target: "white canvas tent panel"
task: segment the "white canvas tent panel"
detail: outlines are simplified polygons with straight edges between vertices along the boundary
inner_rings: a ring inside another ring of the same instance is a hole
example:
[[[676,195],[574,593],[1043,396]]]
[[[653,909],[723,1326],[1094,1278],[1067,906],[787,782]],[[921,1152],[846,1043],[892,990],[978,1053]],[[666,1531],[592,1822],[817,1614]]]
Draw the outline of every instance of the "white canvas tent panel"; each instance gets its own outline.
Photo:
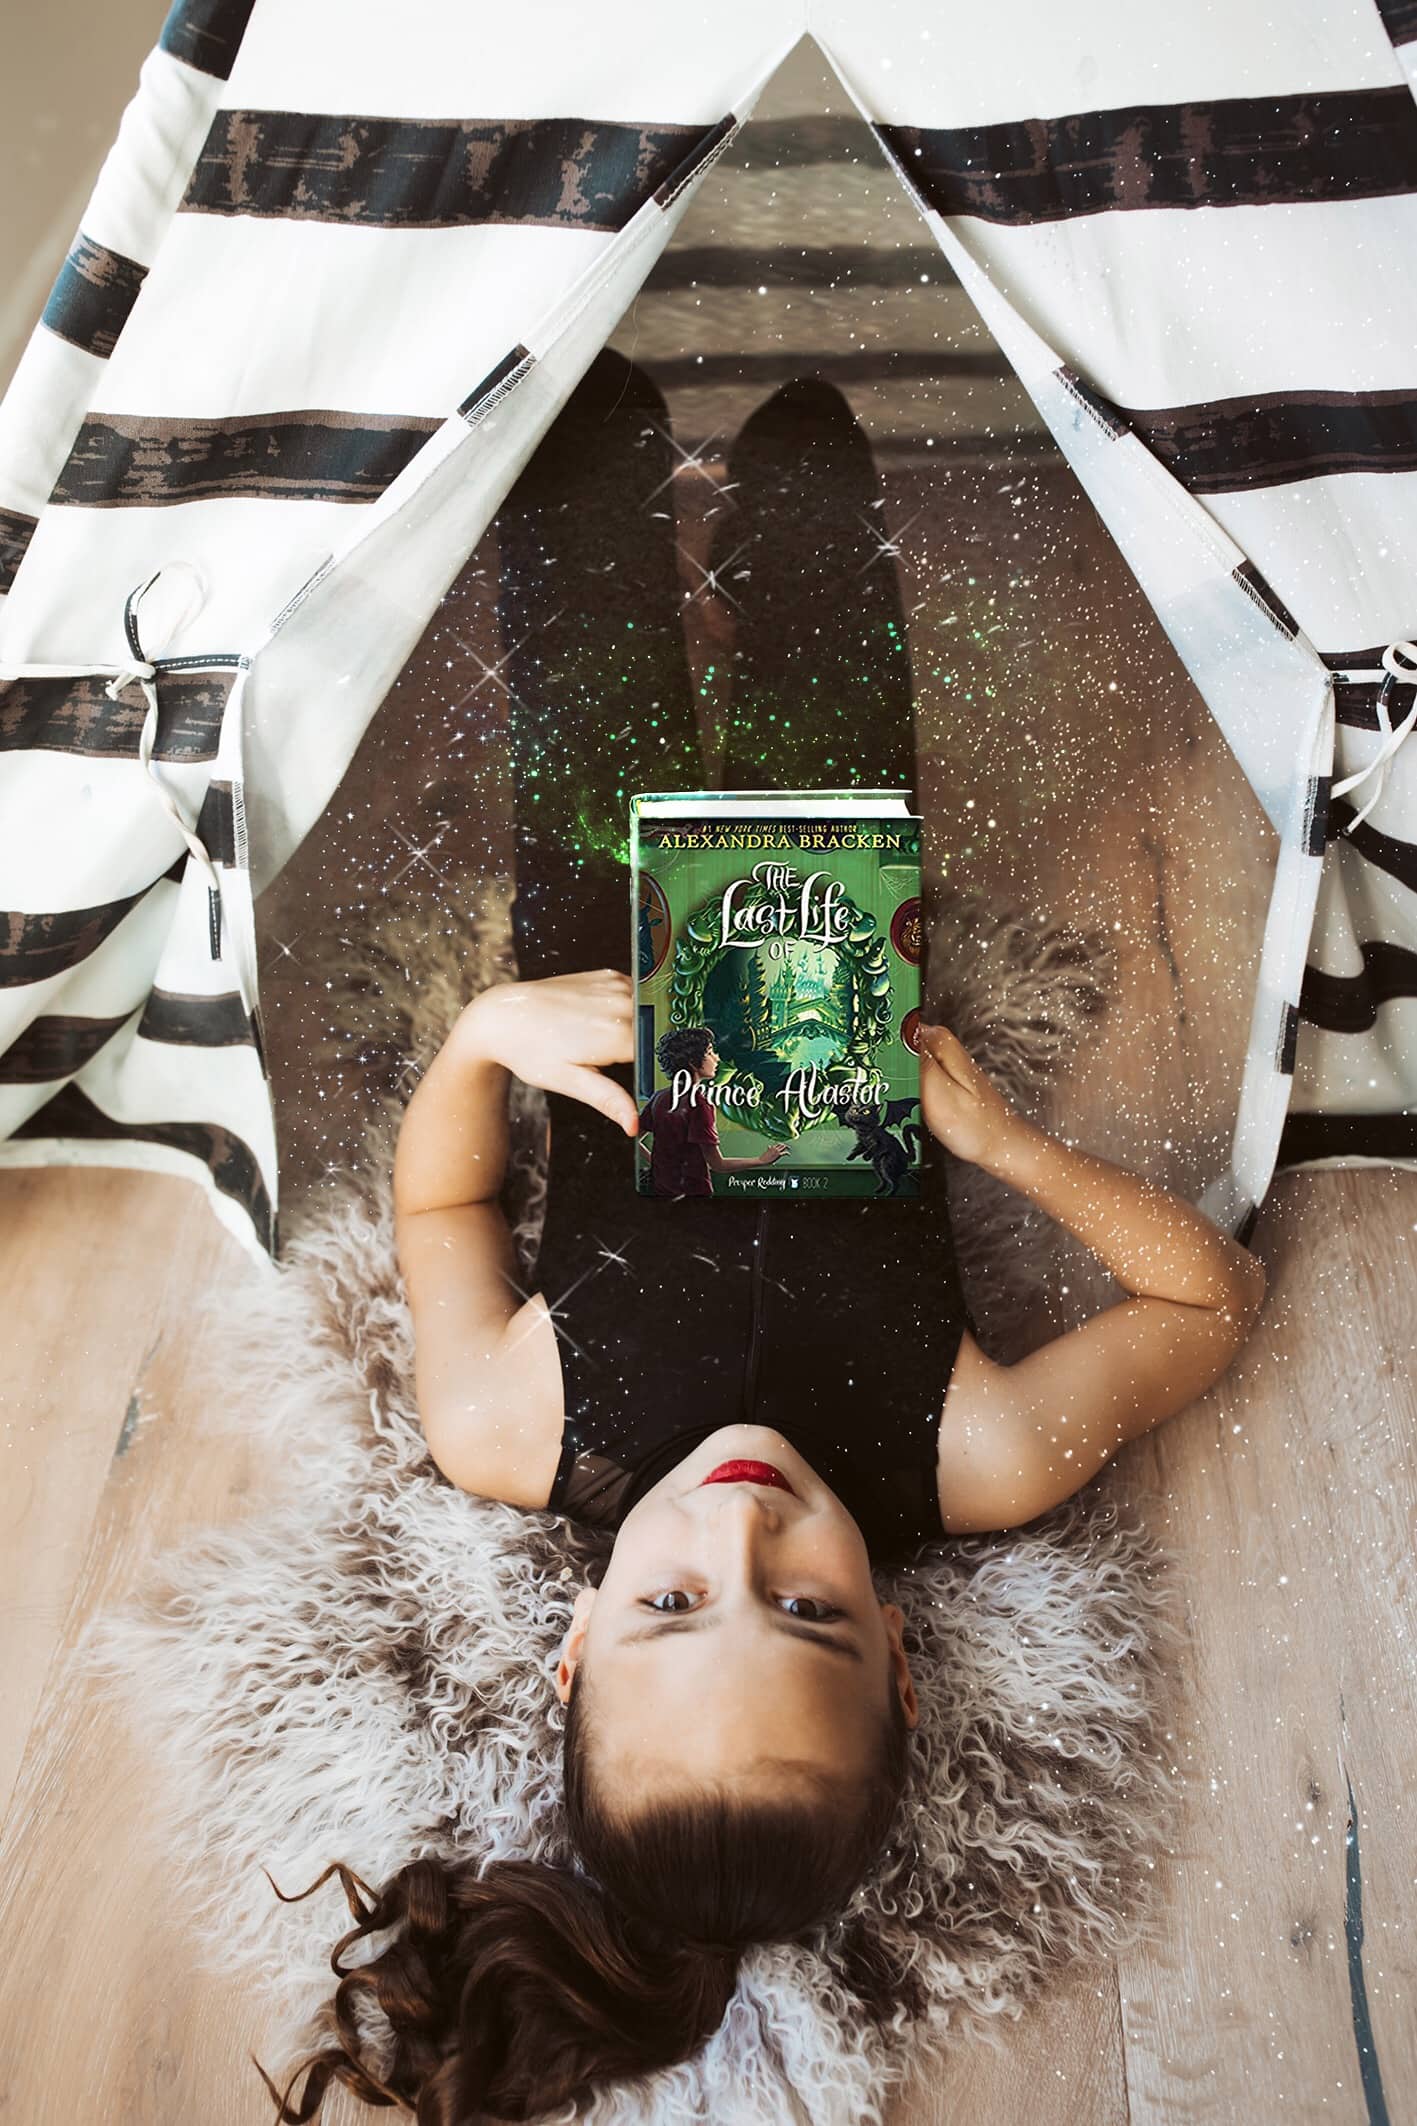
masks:
[[[1300,1155],[1417,1161],[1416,753],[1381,735],[1379,652],[1417,630],[1417,290],[1390,262],[1417,214],[1417,111],[1404,70],[1403,7],[1302,5],[1287,18],[1281,50],[1258,0],[1212,15],[1094,0],[1064,16],[1032,0],[974,17],[919,5],[611,6],[595,17],[555,0],[475,26],[447,0],[388,15],[365,1],[178,0],[0,414],[0,524],[10,556],[0,626],[0,901],[10,909],[0,980],[0,1161],[117,1159],[193,1173],[234,1231],[262,1251],[274,1243],[275,1153],[256,992],[252,899],[309,832],[440,598],[664,247],[699,181],[802,32],[810,31],[877,136],[1146,590],[1281,838],[1232,1161],[1206,1208],[1239,1228],[1265,1193],[1292,1107],[1314,1122]],[[1399,729],[1417,690],[1394,682],[1383,701]]]

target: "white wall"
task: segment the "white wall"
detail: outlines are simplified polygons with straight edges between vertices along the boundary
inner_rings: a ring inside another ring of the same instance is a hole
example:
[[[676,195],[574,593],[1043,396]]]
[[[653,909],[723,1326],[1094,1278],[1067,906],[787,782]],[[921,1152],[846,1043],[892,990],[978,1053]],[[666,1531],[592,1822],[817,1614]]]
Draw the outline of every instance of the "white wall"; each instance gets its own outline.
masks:
[[[8,0],[3,12],[3,64],[0,68],[0,366],[0,393],[6,387],[62,264],[126,104],[136,92],[139,66],[158,38],[166,10],[163,0]]]

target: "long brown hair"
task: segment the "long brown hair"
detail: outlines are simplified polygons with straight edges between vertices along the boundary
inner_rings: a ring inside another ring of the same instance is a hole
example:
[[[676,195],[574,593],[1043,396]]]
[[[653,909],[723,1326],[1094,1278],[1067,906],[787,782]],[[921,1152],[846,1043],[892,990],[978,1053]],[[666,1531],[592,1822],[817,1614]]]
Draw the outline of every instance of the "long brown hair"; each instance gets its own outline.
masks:
[[[431,1856],[412,1861],[376,1893],[340,1862],[326,1869],[301,1897],[338,1874],[355,1922],[331,1952],[339,1983],[325,2013],[331,2040],[297,2064],[282,2094],[262,2071],[282,2123],[313,2120],[333,2079],[375,2106],[401,2106],[423,2126],[472,2126],[484,2118],[522,2120],[587,2096],[604,2081],[648,2073],[685,2059],[718,2028],[734,1989],[740,1955],[749,1944],[803,1939],[839,1912],[886,1842],[907,1771],[908,1729],[896,1691],[882,1722],[876,1766],[864,1788],[823,1780],[803,1797],[761,1800],[715,1789],[652,1801],[628,1816],[609,1807],[591,1772],[584,1682],[577,1677],[563,1734],[567,1833],[585,1872],[537,1861],[449,1862]],[[351,1969],[343,1954],[362,1938],[392,1928],[399,1934],[377,1957]],[[372,2065],[364,2009],[373,2004],[387,2027],[381,2068]]]

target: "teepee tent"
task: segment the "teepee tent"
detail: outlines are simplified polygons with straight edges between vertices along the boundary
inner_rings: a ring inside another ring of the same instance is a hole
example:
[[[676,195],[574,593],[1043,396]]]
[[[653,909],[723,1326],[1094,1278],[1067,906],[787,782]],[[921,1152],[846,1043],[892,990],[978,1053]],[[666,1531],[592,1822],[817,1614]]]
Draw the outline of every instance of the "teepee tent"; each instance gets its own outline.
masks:
[[[1417,286],[1404,268],[1417,234],[1417,11],[1410,0],[1296,0],[1280,27],[1257,0],[1206,10],[1122,0],[1005,0],[984,16],[919,0],[722,0],[712,9],[618,0],[594,17],[559,0],[488,18],[445,0],[413,0],[395,16],[362,0],[176,0],[0,412],[0,1164],[115,1161],[194,1176],[237,1236],[262,1255],[275,1247],[276,1151],[257,992],[254,903],[319,817],[435,607],[669,240],[696,187],[803,32],[812,34],[1026,388],[1158,614],[1275,830],[1278,848],[1232,1152],[1204,1207],[1245,1236],[1277,1164],[1417,1163],[1417,747],[1403,749],[1417,697]]]

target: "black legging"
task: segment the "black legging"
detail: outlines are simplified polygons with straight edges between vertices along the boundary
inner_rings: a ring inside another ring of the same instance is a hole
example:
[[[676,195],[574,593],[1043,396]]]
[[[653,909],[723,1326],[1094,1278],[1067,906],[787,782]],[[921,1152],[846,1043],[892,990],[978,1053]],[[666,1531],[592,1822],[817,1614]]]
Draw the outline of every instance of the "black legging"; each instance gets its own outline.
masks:
[[[855,672],[806,670],[828,629],[811,623],[813,595],[790,595],[804,568],[824,571],[812,588],[840,608],[821,540],[832,519],[820,495],[844,469],[851,517],[869,505],[876,480],[864,436],[831,386],[786,386],[740,435],[729,468],[746,467],[726,548],[759,530],[752,570],[787,584],[754,644],[754,619],[745,621],[722,779],[702,765],[683,639],[674,545],[668,412],[653,383],[618,356],[602,353],[548,434],[500,512],[501,618],[513,699],[511,731],[517,821],[514,935],[520,978],[635,962],[627,850],[630,793],[703,787],[915,787],[914,732],[895,575],[882,565],[863,600],[880,644],[901,651],[897,670]],[[567,1456],[612,1440],[646,1458],[685,1427],[752,1418],[791,1431],[794,1421],[825,1422],[852,1453],[912,1464],[920,1494],[892,1527],[866,1527],[878,1556],[940,1533],[933,1507],[933,1437],[965,1313],[937,1157],[924,1169],[920,1199],[658,1200],[634,1193],[632,1140],[584,1102],[551,1095],[552,1142],[545,1225],[536,1276],[557,1321],[567,1400]],[[815,1458],[846,1496],[850,1489],[822,1437]],[[752,575],[728,587],[748,607]],[[609,1073],[632,1090],[630,1064]]]

